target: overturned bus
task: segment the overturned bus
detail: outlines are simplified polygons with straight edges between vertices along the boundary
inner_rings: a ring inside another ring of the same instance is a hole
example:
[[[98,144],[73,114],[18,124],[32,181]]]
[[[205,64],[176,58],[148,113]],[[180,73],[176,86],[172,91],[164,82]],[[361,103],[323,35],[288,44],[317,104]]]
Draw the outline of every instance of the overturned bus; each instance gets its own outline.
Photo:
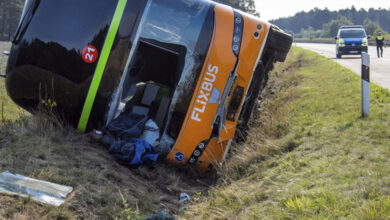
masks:
[[[27,0],[25,5],[20,23],[14,37],[6,73],[6,88],[9,95],[19,106],[33,112],[44,99],[54,100],[58,111],[72,124],[83,132],[95,129],[104,129],[108,124],[124,112],[131,112],[146,115],[155,121],[159,128],[160,138],[170,148],[166,160],[176,164],[194,164],[202,170],[206,170],[223,161],[238,127],[245,128],[255,104],[259,92],[265,84],[274,62],[284,61],[292,43],[292,37],[274,26],[248,14],[214,2],[201,0]]]

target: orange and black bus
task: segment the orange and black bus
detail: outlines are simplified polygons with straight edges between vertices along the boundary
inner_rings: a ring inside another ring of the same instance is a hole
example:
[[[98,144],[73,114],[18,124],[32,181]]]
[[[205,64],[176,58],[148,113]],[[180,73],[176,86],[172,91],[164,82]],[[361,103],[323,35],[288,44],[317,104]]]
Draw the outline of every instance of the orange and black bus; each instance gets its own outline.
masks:
[[[222,162],[238,127],[245,128],[256,102],[259,92],[265,84],[270,70],[276,61],[284,61],[292,42],[291,36],[276,27],[253,16],[224,5],[204,0],[27,0],[25,5],[20,23],[14,37],[6,72],[6,87],[9,95],[17,104],[30,111],[34,111],[42,101],[54,100],[57,109],[66,120],[83,132],[95,129],[102,129],[125,111],[133,111],[137,113],[147,115],[157,123],[160,129],[160,145],[169,150],[166,160],[178,164],[194,164],[204,170],[210,168],[215,164]]]

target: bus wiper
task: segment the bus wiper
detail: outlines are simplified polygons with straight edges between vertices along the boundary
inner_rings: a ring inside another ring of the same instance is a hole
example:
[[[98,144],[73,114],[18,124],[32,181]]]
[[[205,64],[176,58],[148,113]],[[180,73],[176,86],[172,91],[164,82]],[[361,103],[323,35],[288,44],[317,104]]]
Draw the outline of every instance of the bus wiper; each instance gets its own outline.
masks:
[[[18,44],[20,40],[20,38],[25,32],[32,19],[32,18],[36,11],[40,3],[40,0],[33,0],[34,2],[27,7],[26,12],[21,21],[14,35],[12,42],[14,44]]]

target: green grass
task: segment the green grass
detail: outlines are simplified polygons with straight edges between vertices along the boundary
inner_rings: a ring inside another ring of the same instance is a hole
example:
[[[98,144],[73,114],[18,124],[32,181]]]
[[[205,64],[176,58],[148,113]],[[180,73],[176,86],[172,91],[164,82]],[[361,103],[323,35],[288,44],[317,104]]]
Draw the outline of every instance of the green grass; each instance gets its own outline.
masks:
[[[299,48],[294,48],[285,63],[278,65],[273,73],[270,84],[274,87],[273,95],[265,98],[260,114],[254,123],[249,142],[236,151],[240,152],[228,162],[225,172],[223,184],[210,192],[210,196],[203,198],[202,202],[194,205],[183,214],[183,218],[212,219],[381,219],[390,218],[390,142],[390,92],[371,83],[371,115],[367,118],[361,118],[360,77],[329,59]]]
[[[4,80],[4,78],[0,78],[0,120],[10,120],[14,121],[22,115],[27,114],[26,111],[23,110],[19,107],[11,100],[7,94],[5,87]],[[11,44],[10,42],[4,42],[0,41],[0,73],[5,74],[6,64],[8,57],[2,54],[4,50],[10,50]]]

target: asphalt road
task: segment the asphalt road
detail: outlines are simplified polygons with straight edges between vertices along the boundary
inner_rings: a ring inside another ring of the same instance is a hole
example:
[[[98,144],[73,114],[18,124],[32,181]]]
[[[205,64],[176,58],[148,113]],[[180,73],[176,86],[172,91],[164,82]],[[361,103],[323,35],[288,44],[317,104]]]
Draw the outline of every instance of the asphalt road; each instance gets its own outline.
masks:
[[[377,58],[376,47],[370,46],[368,52],[370,56],[370,80],[386,89],[390,90],[390,48],[384,48],[383,58]],[[360,55],[343,55],[341,60],[336,58],[336,50],[334,44],[325,44],[303,43],[297,43],[296,46],[297,46],[314,51],[322,55],[332,59],[342,65],[352,70],[357,74],[361,75],[361,59]]]

